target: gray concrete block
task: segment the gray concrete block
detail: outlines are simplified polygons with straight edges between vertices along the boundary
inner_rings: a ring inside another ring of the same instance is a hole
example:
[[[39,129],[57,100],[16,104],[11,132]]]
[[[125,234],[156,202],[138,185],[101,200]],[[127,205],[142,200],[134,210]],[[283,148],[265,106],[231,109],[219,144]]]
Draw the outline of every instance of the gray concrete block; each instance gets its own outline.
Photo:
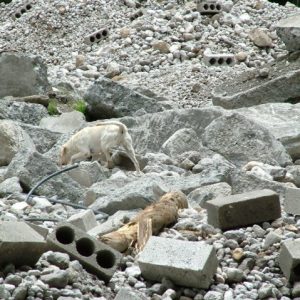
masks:
[[[208,66],[232,66],[235,64],[236,60],[234,55],[232,54],[208,54],[204,53],[203,58],[204,63]]]
[[[72,216],[68,218],[67,222],[68,222],[73,225],[86,232],[90,230],[98,225],[96,218],[93,211],[90,209],[88,209],[73,215]]]
[[[275,220],[281,216],[281,210],[280,206],[279,195],[271,190],[265,189],[246,193],[233,195],[225,197],[220,197],[213,200],[207,201],[206,205],[208,218],[207,223],[223,230],[241,227],[261,222]]]
[[[176,284],[182,286],[200,288],[207,288],[210,286],[212,278],[216,271],[218,263],[215,250],[213,246],[198,242],[184,241],[152,236],[149,240],[138,259],[138,263],[142,273],[142,276],[148,280],[161,281],[163,277],[166,277]]]
[[[60,223],[47,238],[47,240],[50,250],[68,253],[71,258],[77,260],[90,272],[97,275],[102,280],[108,282],[111,278],[116,270],[121,258],[121,254],[105,244],[93,238],[75,226],[68,223]]]
[[[287,190],[286,188],[284,203],[284,209],[287,213],[295,215],[300,215],[300,189],[296,188],[288,188]]]
[[[109,31],[107,28],[103,28],[90,34],[84,38],[84,42],[87,44],[91,44],[99,42],[99,41],[104,39],[108,37]]]
[[[297,240],[288,240],[284,242],[281,246],[281,249],[278,260],[279,261],[279,265],[283,273],[289,281],[299,281],[300,279],[300,239],[295,239]]]
[[[114,299],[115,300],[147,300],[147,298],[141,294],[137,294],[137,291],[133,291],[123,288],[121,288],[118,293]]]
[[[198,0],[197,3],[197,10],[202,14],[215,14],[220,13],[223,9],[222,3],[218,1],[208,1]]]
[[[27,2],[25,3],[21,6],[12,14],[12,18],[15,19],[16,19],[20,18],[23,14],[32,9],[33,3],[31,2]]]
[[[33,229],[27,224],[24,222],[6,221],[2,221],[0,224],[0,265],[4,266],[11,263],[17,266],[27,265],[31,266],[35,264],[43,253],[47,250],[47,244],[43,236]]]

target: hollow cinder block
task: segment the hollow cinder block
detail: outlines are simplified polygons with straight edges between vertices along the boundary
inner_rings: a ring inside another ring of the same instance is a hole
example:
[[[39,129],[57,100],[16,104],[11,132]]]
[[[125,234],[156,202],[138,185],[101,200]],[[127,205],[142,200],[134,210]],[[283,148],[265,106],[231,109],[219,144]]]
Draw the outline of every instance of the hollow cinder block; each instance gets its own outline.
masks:
[[[300,189],[298,188],[288,188],[285,193],[284,205],[284,209],[287,213],[295,215],[300,215]]]
[[[132,21],[142,16],[143,16],[143,12],[140,10],[138,10],[138,11],[130,15],[130,20]]]
[[[205,54],[204,52],[203,59],[204,63],[209,66],[231,66],[235,65],[236,60],[234,55],[232,54]]]
[[[107,28],[103,28],[89,35],[84,38],[84,42],[87,44],[91,44],[99,42],[99,41],[104,39],[108,37],[109,32]]]
[[[300,280],[300,239],[295,239],[297,240],[288,240],[284,242],[281,246],[281,249],[278,260],[279,261],[279,265],[283,273],[289,281],[295,282]]]
[[[197,3],[197,9],[200,14],[215,14],[219,13],[223,10],[222,3],[218,1],[206,1],[198,0]]]
[[[276,192],[266,189],[260,190],[222,197],[218,197],[212,200],[206,202],[207,216],[207,223],[223,230],[247,226],[248,225],[260,223],[277,219],[281,216],[281,210],[279,196]]]
[[[18,19],[19,18],[25,13],[32,9],[33,3],[31,2],[27,2],[25,3],[21,6],[12,14],[12,18],[14,19]]]
[[[78,260],[88,271],[96,275],[107,283],[111,278],[116,270],[121,258],[121,254],[107,245],[93,238],[75,226],[68,223],[60,223],[47,238],[47,241],[50,249],[56,251],[65,252],[69,254],[71,258]]]
[[[17,266],[27,265],[32,266],[37,262],[40,257],[47,249],[47,245],[46,241],[42,235],[32,228],[25,222],[9,221],[0,221],[0,265],[1,267],[7,264],[11,263]]]
[[[218,263],[216,252],[213,246],[198,242],[184,241],[173,239],[164,238],[152,236],[148,241],[144,249],[141,253],[138,259],[138,263],[143,277],[150,280],[161,281],[163,277],[167,277],[174,283],[181,286],[200,288],[207,288],[210,286],[212,278],[216,271]]]

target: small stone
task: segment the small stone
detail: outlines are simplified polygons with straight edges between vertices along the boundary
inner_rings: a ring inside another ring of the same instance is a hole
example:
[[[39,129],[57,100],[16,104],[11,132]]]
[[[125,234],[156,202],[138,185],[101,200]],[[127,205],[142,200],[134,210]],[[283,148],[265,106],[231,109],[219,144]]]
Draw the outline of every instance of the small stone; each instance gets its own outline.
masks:
[[[158,50],[162,53],[169,53],[170,51],[170,46],[167,42],[161,41],[156,41],[152,43],[152,46],[154,50]]]
[[[85,63],[85,56],[83,55],[77,55],[75,59],[76,60],[75,63],[76,68],[80,68],[79,67],[84,65]]]
[[[239,269],[235,268],[228,268],[225,273],[226,273],[227,279],[225,280],[229,283],[237,283],[243,281],[244,277],[243,271]]]
[[[257,28],[250,31],[249,36],[250,39],[256,46],[261,47],[270,47],[274,44],[272,44],[272,40],[268,34],[263,30],[259,28]]]
[[[243,62],[247,59],[247,55],[248,56],[246,52],[240,51],[242,52],[238,52],[235,56],[238,62],[239,60],[239,62]]]
[[[232,255],[233,259],[237,261],[241,261],[244,257],[245,256],[244,252],[242,248],[237,248],[232,251]]]
[[[52,264],[59,267],[59,268],[64,269],[68,268],[69,266],[70,260],[69,255],[65,253],[55,252],[50,252],[47,256],[47,261]]]
[[[263,245],[263,248],[266,249],[273,245],[273,244],[278,243],[282,240],[282,235],[277,234],[279,233],[274,232],[270,232],[266,237]]]
[[[210,291],[206,293],[204,297],[204,300],[223,300],[223,293],[215,291]]]

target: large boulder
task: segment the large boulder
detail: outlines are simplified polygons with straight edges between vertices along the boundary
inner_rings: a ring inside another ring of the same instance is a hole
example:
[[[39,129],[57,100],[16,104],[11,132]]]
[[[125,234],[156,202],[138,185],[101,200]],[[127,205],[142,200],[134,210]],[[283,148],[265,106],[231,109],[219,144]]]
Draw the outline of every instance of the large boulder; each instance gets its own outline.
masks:
[[[199,138],[194,130],[190,128],[184,128],[175,132],[162,146],[162,152],[172,157],[175,157],[185,152],[193,150],[197,151],[200,149],[201,145]]]
[[[46,117],[41,120],[39,126],[45,129],[47,129],[54,132],[65,133],[71,132],[75,130],[79,129],[85,126],[86,124],[85,118],[84,114],[78,111],[71,111],[73,112],[64,113],[59,116]]]
[[[23,123],[20,123],[20,125],[26,132],[30,137],[35,145],[37,151],[43,154],[44,153],[48,151],[54,146],[61,135],[61,133],[54,132],[46,129],[41,128],[41,127]]]
[[[47,109],[43,106],[44,105],[21,102],[6,100],[1,100],[0,103],[0,119],[8,119],[34,125],[38,125],[41,119],[47,116],[48,116],[48,114]]]
[[[107,78],[103,77],[90,86],[83,99],[88,103],[87,111],[88,119],[93,120],[126,116],[131,116],[136,114],[151,113],[157,112],[176,107],[177,106],[169,101],[163,100],[156,98],[149,97]]]
[[[189,128],[195,131],[200,140],[206,126],[210,124],[215,119],[227,113],[227,111],[219,107],[208,107],[210,108],[194,109],[186,109],[170,110],[152,114],[148,114],[134,118],[128,117],[121,118],[120,121],[126,124],[133,139],[133,144],[137,153],[144,154],[148,152],[152,152],[154,153],[159,151],[164,143],[177,131],[183,128]]]
[[[285,43],[287,50],[291,51],[295,51],[300,50],[300,14],[297,14],[281,20],[277,23],[276,27],[276,31],[278,35],[282,40]]]
[[[253,121],[237,113],[232,113],[232,114],[218,118],[209,125],[207,127],[203,135],[203,144],[212,150],[224,156],[227,160],[240,167],[253,160],[259,161],[273,165],[278,165],[285,166],[292,163],[291,157],[289,155],[282,144],[272,135],[270,131]]]
[[[26,190],[30,190],[36,183],[45,177],[59,170],[56,164],[53,163],[41,154],[35,151],[31,152],[27,151],[28,152],[20,151],[14,158],[9,165],[5,177],[7,178],[18,177],[22,187]],[[41,185],[35,192],[35,194],[50,197],[57,195],[61,199],[66,198],[74,202],[78,202],[84,198],[85,191],[83,187],[73,180],[65,173],[63,173],[50,179]]]
[[[45,64],[37,57],[32,57],[20,54],[10,53],[2,53],[0,56],[0,98],[5,96],[9,96],[20,97],[41,94],[47,94],[50,89],[47,77],[47,69]]]
[[[242,74],[237,75],[215,88],[212,92],[213,105],[221,106],[227,109],[246,107],[267,103],[278,102],[294,102],[299,101],[300,89],[300,59],[294,61],[290,61],[288,65],[285,60],[281,60],[270,66],[265,66],[268,70],[268,76],[266,77],[256,76],[260,74],[248,71]]]
[[[241,114],[268,129],[284,146],[293,159],[297,159],[300,158],[300,103],[294,105],[287,103],[271,103],[267,104],[264,104],[247,108],[241,108],[236,110]]]
[[[12,121],[6,120],[0,120],[0,166],[5,166],[9,164],[14,157],[18,152],[23,150],[28,151],[35,151],[35,146],[33,142],[27,133],[18,125]]]

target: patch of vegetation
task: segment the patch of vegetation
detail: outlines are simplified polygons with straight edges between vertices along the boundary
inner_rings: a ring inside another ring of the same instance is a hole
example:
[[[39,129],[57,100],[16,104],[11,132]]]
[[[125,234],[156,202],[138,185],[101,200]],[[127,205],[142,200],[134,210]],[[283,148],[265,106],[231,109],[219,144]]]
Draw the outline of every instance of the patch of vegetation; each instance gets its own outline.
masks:
[[[51,99],[49,102],[47,109],[50,116],[51,115],[55,115],[59,113],[57,107],[57,101],[55,99]]]
[[[73,106],[74,110],[78,111],[84,114],[85,114],[87,109],[87,105],[85,101],[80,99],[76,101]]]

